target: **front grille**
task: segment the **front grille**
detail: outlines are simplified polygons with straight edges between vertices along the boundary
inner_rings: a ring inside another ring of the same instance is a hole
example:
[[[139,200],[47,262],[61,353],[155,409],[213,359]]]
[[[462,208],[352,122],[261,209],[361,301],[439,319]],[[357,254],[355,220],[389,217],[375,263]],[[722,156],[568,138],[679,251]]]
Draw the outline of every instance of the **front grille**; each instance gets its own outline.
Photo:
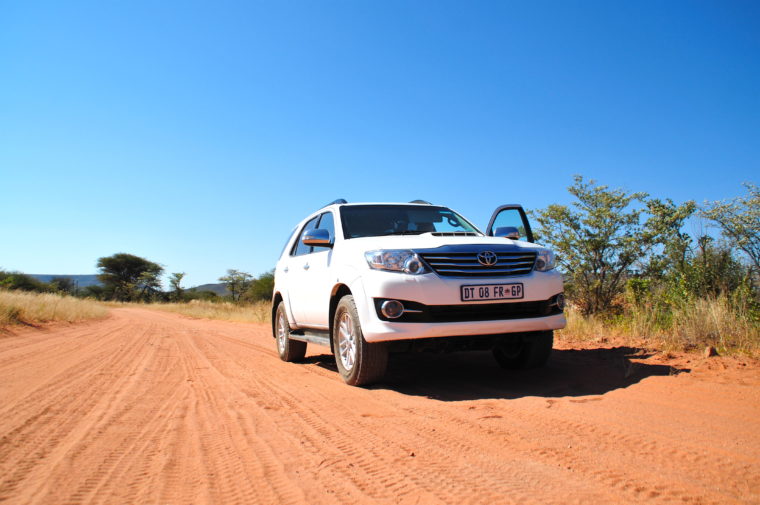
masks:
[[[516,252],[494,250],[497,260],[495,264],[489,266],[481,264],[478,260],[478,253],[483,251],[441,252],[421,252],[420,255],[435,272],[442,276],[463,277],[498,277],[524,275],[531,272],[537,255],[534,251],[522,251]]]
[[[380,310],[380,306],[388,299],[382,298],[375,299],[376,313],[381,320],[393,322],[425,322],[432,323],[465,322],[507,320],[543,317],[563,313],[557,304],[557,295],[549,299],[537,301],[477,304],[437,305],[427,305],[412,301],[400,300],[406,309],[402,316],[396,319],[387,319]]]
[[[543,317],[551,314],[550,300],[544,301],[520,302],[489,304],[428,306],[431,322],[452,322],[475,321],[504,320]]]

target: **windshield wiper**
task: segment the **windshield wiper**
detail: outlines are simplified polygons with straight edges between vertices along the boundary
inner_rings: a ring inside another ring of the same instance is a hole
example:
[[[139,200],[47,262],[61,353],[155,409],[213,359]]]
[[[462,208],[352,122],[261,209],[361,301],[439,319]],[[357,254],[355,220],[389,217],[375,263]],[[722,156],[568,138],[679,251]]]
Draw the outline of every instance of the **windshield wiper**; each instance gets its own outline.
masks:
[[[473,231],[451,231],[449,232],[432,232],[432,235],[437,236],[478,236],[482,235]]]
[[[428,232],[417,230],[407,230],[405,231],[397,231],[380,234],[374,236],[402,235],[417,235],[422,234]]]

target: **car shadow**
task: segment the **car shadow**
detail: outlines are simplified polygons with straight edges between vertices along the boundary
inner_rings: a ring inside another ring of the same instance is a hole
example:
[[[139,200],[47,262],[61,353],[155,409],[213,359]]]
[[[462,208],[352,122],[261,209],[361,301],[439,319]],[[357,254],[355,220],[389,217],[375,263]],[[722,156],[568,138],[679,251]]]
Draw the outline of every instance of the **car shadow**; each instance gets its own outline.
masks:
[[[690,372],[690,369],[638,362],[652,356],[646,350],[630,347],[553,350],[550,360],[544,368],[532,370],[503,370],[497,365],[490,352],[461,352],[445,354],[419,353],[397,354],[391,355],[387,372],[383,380],[369,389],[388,389],[407,395],[420,396],[443,401],[460,401],[482,399],[512,399],[530,396],[553,398],[558,397],[599,395],[635,384],[648,377],[673,375]],[[304,361],[337,372],[333,355],[315,355]]]

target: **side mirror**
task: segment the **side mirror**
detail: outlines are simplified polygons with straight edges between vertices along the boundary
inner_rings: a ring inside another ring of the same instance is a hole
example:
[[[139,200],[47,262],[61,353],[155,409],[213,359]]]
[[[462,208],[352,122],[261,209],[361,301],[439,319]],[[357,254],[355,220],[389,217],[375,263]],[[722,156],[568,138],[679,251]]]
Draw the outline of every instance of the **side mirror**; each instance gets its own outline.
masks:
[[[493,235],[498,237],[502,237],[514,240],[520,240],[520,234],[518,229],[514,227],[508,226],[503,227],[497,227]]]
[[[333,244],[331,243],[329,231],[325,229],[314,229],[306,232],[303,237],[303,244],[311,246],[332,247]]]

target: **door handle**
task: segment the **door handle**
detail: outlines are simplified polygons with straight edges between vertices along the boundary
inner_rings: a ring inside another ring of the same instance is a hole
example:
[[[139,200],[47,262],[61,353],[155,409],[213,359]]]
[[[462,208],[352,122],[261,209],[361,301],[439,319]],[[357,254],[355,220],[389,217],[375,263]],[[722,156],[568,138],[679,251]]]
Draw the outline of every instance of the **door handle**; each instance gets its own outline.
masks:
[[[283,272],[286,273],[287,273],[289,269],[288,269],[287,265],[285,268],[284,266]]]
[[[307,263],[303,265],[303,268],[306,270],[308,270],[310,267],[308,263]]]

